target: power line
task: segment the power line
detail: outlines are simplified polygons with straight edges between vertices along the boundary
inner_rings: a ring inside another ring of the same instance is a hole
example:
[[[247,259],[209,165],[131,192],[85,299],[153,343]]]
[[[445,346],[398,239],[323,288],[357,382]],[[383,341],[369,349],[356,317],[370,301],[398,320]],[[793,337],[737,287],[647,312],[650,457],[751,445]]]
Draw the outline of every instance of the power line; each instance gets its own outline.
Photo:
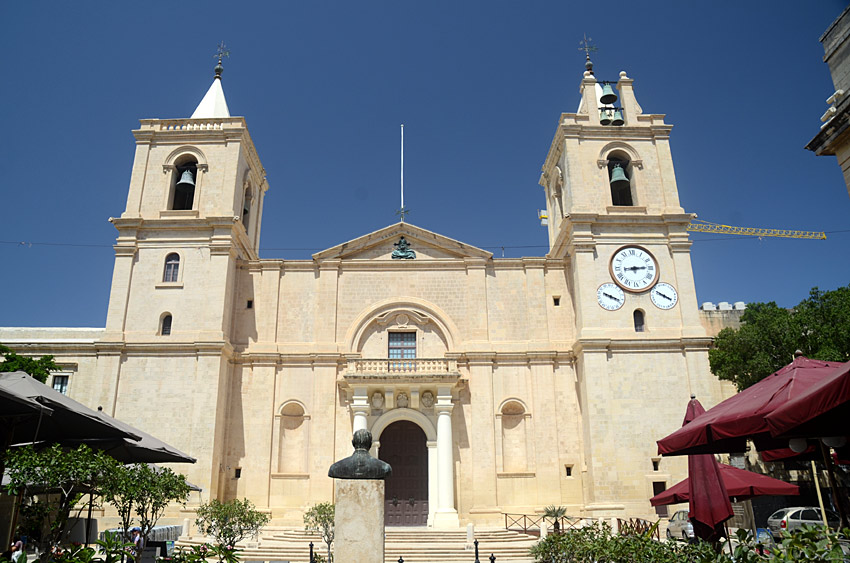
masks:
[[[35,246],[67,247],[74,248],[112,248],[113,244],[70,243],[62,242],[20,241],[0,240],[0,244],[17,246],[29,248]],[[477,245],[481,248],[486,249],[522,249],[549,248],[549,245]],[[316,247],[311,248],[293,247],[261,247],[260,251],[295,251],[318,252],[327,249]],[[762,237],[754,237],[749,239],[738,236],[727,236],[729,237],[707,238],[694,238],[692,242],[707,242],[737,240],[737,241],[752,240],[762,240]],[[850,228],[838,230],[824,231],[827,234],[838,234],[850,232]]]

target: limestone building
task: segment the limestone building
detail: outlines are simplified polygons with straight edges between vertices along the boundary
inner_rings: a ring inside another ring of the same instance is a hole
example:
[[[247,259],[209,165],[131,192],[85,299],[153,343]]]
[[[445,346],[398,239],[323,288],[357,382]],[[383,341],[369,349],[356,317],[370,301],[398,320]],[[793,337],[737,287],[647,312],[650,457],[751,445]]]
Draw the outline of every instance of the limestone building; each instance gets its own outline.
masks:
[[[176,467],[204,489],[203,499],[245,497],[272,513],[273,523],[300,525],[304,507],[333,498],[329,465],[350,454],[352,430],[368,427],[374,436],[373,453],[393,465],[393,478],[387,482],[387,523],[454,527],[467,522],[502,525],[505,513],[531,513],[551,504],[567,506],[568,515],[651,517],[650,496],[686,476],[686,459],[657,457],[655,441],[679,427],[689,395],[696,394],[707,407],[720,401],[728,390],[709,372],[707,353],[711,340],[700,319],[690,259],[689,216],[680,205],[669,140],[672,126],[659,114],[644,113],[624,71],[615,84],[599,83],[589,67],[581,81],[579,110],[559,116],[541,174],[551,250],[544,256],[500,259],[478,248],[402,221],[315,254],[311,260],[263,259],[258,255],[264,198],[269,186],[244,118],[229,115],[219,75],[191,118],[141,120],[125,211],[112,221],[119,234],[105,329],[0,328],[0,341],[25,354],[53,354],[66,369],[53,380],[75,398],[149,432],[199,459],[195,465]]]
[[[818,155],[835,155],[842,170],[847,187],[850,194],[850,6],[848,6],[828,28],[820,38],[824,48],[824,60],[828,65],[835,90],[827,99],[828,109],[821,118],[824,123],[819,131],[806,147]]]

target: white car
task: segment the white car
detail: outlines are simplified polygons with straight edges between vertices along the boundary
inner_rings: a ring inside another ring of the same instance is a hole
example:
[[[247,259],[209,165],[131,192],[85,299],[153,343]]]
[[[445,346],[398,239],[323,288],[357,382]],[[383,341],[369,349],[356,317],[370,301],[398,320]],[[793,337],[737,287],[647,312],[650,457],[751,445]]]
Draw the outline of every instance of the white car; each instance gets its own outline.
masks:
[[[774,538],[779,538],[783,530],[788,531],[792,531],[800,528],[804,525],[808,525],[823,526],[820,508],[816,507],[788,507],[776,511],[767,519],[768,529]],[[839,518],[837,514],[827,509],[827,522],[831,528],[837,529],[839,522]]]
[[[681,539],[687,542],[694,537],[693,527],[688,517],[688,510],[680,510],[673,514],[667,525],[666,536],[669,540],[677,539]]]

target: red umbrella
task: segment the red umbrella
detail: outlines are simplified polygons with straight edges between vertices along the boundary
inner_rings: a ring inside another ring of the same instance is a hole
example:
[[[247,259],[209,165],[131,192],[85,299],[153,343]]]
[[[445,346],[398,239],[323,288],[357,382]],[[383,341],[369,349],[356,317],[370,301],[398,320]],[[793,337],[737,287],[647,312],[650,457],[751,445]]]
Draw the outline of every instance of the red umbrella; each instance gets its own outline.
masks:
[[[850,432],[850,366],[850,362],[846,362],[796,397],[767,415],[766,420],[772,436],[795,437],[822,437],[847,436]]]
[[[799,495],[799,487],[767,476],[740,469],[724,464],[719,464],[720,474],[729,498],[735,498],[738,502],[758,496],[779,495]],[[650,499],[651,506],[657,506],[673,504],[689,501],[689,495],[690,479],[686,479]]]
[[[724,535],[722,523],[733,515],[733,511],[728,496],[720,471],[720,466],[712,454],[690,455],[688,459],[688,467],[689,517],[691,521],[696,535],[706,541],[717,541]],[[698,400],[692,395],[688,405],[683,423],[683,428],[687,428],[697,418],[706,412]]]
[[[799,396],[838,367],[839,363],[818,361],[799,356],[792,363],[712,408],[696,420],[657,442],[659,452],[663,455],[680,455],[706,453],[742,452],[746,450],[746,440],[753,440],[758,451],[788,447],[788,439],[779,439],[772,437],[764,417],[789,401]]]

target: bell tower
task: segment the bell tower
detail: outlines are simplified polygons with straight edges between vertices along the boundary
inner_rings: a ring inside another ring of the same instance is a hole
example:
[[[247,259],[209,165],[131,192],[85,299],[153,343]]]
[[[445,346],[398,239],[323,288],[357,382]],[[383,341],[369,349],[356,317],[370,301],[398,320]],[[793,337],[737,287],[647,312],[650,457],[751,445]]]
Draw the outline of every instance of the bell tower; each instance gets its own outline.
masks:
[[[242,261],[258,259],[263,202],[269,184],[243,117],[231,117],[222,88],[221,57],[212,84],[191,117],[174,119],[143,119],[134,133],[136,144],[126,207],[120,217],[109,219],[118,230],[112,284],[104,337],[97,343],[101,401],[106,412],[152,433],[185,452],[194,452],[200,461],[190,469],[189,477],[214,493],[219,487],[226,409],[225,398],[231,382],[237,269]],[[147,399],[155,397],[159,405]]]
[[[134,131],[136,150],[126,207],[120,218],[110,219],[119,232],[116,248],[116,264],[107,322],[107,338],[114,339],[160,336],[193,340],[226,339],[229,333],[229,299],[234,269],[238,260],[258,258],[263,201],[267,188],[265,174],[243,118],[230,116],[221,83],[222,66],[219,60],[212,85],[189,119],[142,119],[140,128]],[[172,318],[169,334],[162,335],[162,318],[151,312],[153,308]]]
[[[648,501],[656,482],[664,482],[663,469],[681,461],[675,460],[655,463],[655,440],[669,430],[658,421],[677,420],[691,393],[709,399],[720,396],[719,382],[710,375],[706,352],[711,342],[700,322],[690,256],[691,243],[686,229],[693,215],[684,212],[680,205],[669,140],[672,126],[664,122],[664,115],[644,113],[636,98],[633,80],[621,71],[617,81],[598,81],[589,58],[580,85],[581,99],[576,113],[562,113],[539,180],[545,191],[548,216],[549,258],[565,259],[565,272],[575,313],[577,338],[573,345],[582,404],[583,450],[588,482],[585,502],[588,515],[612,516],[640,513],[649,509]]]

